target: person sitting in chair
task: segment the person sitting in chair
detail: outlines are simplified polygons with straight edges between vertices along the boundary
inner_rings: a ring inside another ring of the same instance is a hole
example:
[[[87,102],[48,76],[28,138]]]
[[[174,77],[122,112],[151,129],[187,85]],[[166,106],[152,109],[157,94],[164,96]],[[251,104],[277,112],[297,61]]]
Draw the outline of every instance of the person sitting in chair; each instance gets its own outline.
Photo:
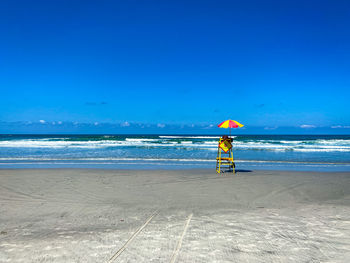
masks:
[[[227,140],[231,143],[233,141],[232,138],[227,136],[228,135],[223,135],[222,138],[222,140]]]

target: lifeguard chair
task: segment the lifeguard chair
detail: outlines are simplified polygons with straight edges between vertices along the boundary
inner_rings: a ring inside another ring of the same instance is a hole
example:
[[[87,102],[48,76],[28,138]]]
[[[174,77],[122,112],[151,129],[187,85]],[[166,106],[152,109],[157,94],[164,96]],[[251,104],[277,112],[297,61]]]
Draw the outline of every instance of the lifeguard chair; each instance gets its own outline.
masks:
[[[232,138],[227,136],[223,136],[219,138],[218,149],[216,161],[216,172],[219,173],[225,172],[222,170],[222,166],[227,167],[229,172],[231,172],[235,173],[235,164],[233,159],[232,144]]]

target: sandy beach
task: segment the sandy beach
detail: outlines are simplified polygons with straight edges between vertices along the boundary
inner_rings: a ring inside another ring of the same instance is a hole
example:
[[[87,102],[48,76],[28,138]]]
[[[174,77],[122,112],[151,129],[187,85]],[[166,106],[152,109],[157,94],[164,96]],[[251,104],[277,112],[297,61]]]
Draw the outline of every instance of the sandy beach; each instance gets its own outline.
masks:
[[[0,262],[350,262],[350,173],[283,172],[279,171],[240,171],[235,175],[230,174],[218,175],[212,170],[110,170],[76,169],[15,169],[0,171]]]

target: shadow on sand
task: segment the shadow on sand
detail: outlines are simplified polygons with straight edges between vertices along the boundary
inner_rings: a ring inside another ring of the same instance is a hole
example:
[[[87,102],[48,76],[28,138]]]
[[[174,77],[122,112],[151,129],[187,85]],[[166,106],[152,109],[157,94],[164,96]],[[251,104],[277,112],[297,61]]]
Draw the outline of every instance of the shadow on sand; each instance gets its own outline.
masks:
[[[236,173],[249,173],[254,171],[251,170],[237,169],[236,170],[235,169]],[[232,170],[222,170],[221,173],[233,173]]]
[[[249,173],[253,171],[251,170],[238,169],[237,168],[236,173],[242,173],[240,172],[245,173]]]

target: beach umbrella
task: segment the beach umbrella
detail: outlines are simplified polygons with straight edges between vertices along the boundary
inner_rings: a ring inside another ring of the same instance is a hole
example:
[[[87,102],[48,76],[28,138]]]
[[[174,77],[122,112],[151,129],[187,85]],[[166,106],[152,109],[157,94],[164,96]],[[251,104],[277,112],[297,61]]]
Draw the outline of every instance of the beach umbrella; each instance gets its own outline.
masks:
[[[218,125],[219,128],[230,128],[230,137],[231,135],[231,128],[239,128],[245,126],[240,123],[234,120],[227,120],[223,122]]]

